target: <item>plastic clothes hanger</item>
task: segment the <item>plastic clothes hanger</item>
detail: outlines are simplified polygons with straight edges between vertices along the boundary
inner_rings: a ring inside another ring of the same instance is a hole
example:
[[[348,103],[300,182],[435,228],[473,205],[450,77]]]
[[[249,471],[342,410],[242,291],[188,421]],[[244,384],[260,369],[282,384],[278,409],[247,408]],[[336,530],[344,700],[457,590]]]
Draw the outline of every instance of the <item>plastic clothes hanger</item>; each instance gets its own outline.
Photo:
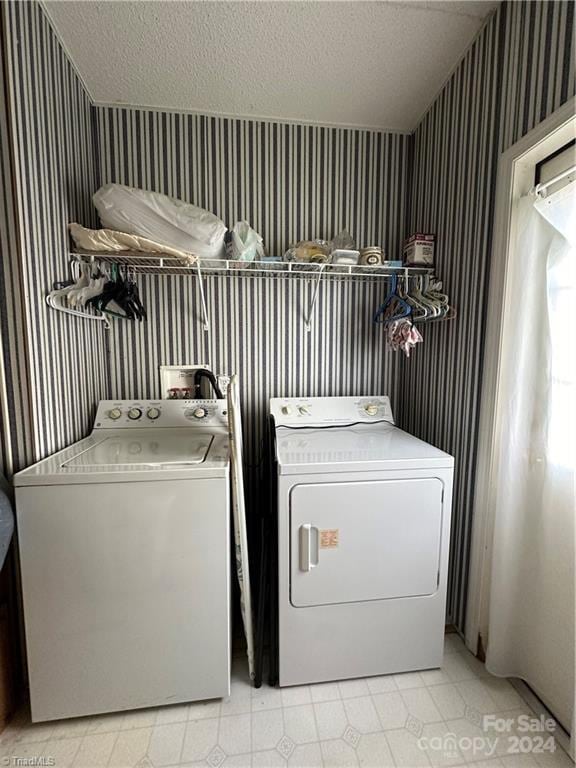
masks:
[[[100,295],[90,300],[101,312],[125,319],[137,320],[141,321],[147,319],[146,311],[139,297],[137,285],[130,277],[123,278],[120,267],[113,263],[111,270],[111,278]]]
[[[66,291],[66,297],[69,305],[76,306],[77,298],[81,291],[89,285],[91,272],[91,265],[81,261],[78,265],[80,273],[79,277],[73,286],[70,286]]]
[[[397,291],[398,281],[397,275],[391,275],[391,284],[389,292],[384,301],[374,315],[374,322],[379,323],[389,323],[411,315],[412,309],[406,300],[399,295]],[[397,308],[399,313],[394,313]]]
[[[415,289],[407,290],[406,299],[413,309],[412,315],[413,321],[425,321],[430,317],[431,307],[425,300],[418,288],[419,277],[416,277],[417,285]]]
[[[107,277],[97,265],[96,268],[92,270],[89,285],[80,291],[76,298],[76,305],[85,306],[88,301],[94,297],[101,295],[107,281]]]
[[[106,328],[110,329],[110,324],[106,316],[87,313],[79,310],[70,308],[69,294],[73,291],[81,291],[85,283],[89,282],[88,277],[91,270],[90,265],[73,260],[70,265],[72,280],[54,283],[54,289],[46,297],[46,303],[52,308],[62,313],[90,320],[103,322]],[[78,274],[75,277],[74,273],[76,270]]]
[[[61,300],[69,300],[70,296],[75,292],[80,290],[88,284],[88,271],[85,265],[75,261],[70,263],[71,280],[55,283],[54,282],[53,289],[48,295],[47,300],[54,302]],[[76,266],[78,274],[74,276],[74,267]]]
[[[433,303],[436,309],[436,315],[432,319],[437,320],[442,319],[450,312],[449,299],[447,295],[441,292],[442,283],[438,281],[434,283],[427,289],[426,294],[427,299]]]
[[[139,294],[138,287],[134,279],[130,277],[129,272],[126,279],[127,293],[127,299],[136,317],[140,321],[147,320],[147,313],[140,299]]]
[[[124,303],[124,299],[126,291],[124,284],[119,273],[118,265],[114,264],[111,267],[110,280],[106,283],[102,292],[87,302],[95,306],[98,310],[107,314],[125,319],[134,319],[133,314],[129,308]]]
[[[425,320],[433,320],[439,318],[442,313],[441,310],[441,303],[438,298],[428,292],[428,288],[429,280],[428,276],[423,276],[418,278],[418,286],[416,293],[418,300],[427,306],[428,310],[428,314]]]

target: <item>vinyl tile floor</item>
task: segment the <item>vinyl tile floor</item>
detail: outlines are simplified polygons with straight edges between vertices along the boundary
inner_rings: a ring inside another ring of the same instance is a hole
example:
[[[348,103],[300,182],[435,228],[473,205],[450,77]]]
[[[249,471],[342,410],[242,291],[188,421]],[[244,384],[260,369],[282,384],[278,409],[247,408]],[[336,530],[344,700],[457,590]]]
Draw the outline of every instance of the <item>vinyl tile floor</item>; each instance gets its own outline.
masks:
[[[21,711],[0,736],[0,764],[6,766],[53,766],[57,768],[163,768],[167,766],[202,766],[206,768],[328,768],[335,766],[362,766],[368,768],[407,768],[473,765],[477,768],[570,768],[574,763],[549,734],[522,733],[520,715],[536,717],[508,681],[491,676],[467,650],[457,635],[447,635],[442,669],[281,689],[250,687],[243,658],[234,658],[231,696],[227,699],[32,725],[27,710]]]

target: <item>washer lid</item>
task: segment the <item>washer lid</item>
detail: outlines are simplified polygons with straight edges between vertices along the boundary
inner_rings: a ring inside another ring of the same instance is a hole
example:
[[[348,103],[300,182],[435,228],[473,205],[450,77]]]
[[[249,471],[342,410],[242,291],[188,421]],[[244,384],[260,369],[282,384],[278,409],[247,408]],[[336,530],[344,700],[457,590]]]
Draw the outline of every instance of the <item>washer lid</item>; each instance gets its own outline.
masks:
[[[280,474],[302,474],[338,471],[377,471],[383,469],[411,469],[435,467],[453,467],[454,459],[448,454],[390,424],[360,424],[352,427],[291,429],[284,427],[276,428],[276,451]]]
[[[90,436],[15,474],[13,480],[15,486],[119,482],[164,481],[183,479],[224,478],[229,476],[229,445],[228,434],[224,431],[188,429],[95,430]]]
[[[146,433],[135,431],[105,437],[97,443],[62,463],[62,467],[79,468],[91,468],[111,471],[124,469],[155,468],[170,465],[187,466],[200,464],[205,461],[213,439],[212,435],[195,433],[191,430],[184,434],[174,431],[155,430]]]

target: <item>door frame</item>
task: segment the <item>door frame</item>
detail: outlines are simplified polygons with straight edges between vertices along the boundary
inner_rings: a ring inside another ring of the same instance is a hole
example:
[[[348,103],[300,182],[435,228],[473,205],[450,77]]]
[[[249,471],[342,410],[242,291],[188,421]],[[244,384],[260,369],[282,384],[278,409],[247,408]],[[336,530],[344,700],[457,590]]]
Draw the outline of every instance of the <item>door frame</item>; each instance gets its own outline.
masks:
[[[497,172],[495,210],[495,225],[492,243],[486,337],[483,364],[477,461],[465,634],[466,645],[475,655],[481,646],[486,650],[488,639],[488,619],[495,499],[494,487],[496,475],[501,374],[500,351],[506,322],[505,299],[509,285],[510,249],[516,234],[513,204],[521,196],[527,194],[534,185],[534,165],[576,136],[576,98],[572,98],[502,154],[499,160]]]

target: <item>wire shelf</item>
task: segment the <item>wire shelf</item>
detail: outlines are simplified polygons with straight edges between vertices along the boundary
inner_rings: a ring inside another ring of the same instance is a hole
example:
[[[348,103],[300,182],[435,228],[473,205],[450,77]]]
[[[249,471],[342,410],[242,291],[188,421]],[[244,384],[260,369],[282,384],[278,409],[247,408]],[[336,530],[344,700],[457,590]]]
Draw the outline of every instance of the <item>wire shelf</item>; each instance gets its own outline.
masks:
[[[178,258],[170,255],[156,255],[124,251],[114,253],[91,251],[87,252],[74,252],[70,255],[78,260],[91,262],[98,261],[127,265],[137,274],[174,274],[203,276],[218,275],[228,275],[236,277],[291,277],[316,278],[321,274],[323,278],[332,277],[345,279],[384,278],[394,275],[403,275],[407,276],[432,273],[433,269],[429,267],[393,267],[385,265],[368,266],[325,263],[311,263],[272,261],[254,261],[250,262],[221,259],[203,259],[188,265]]]
[[[254,261],[250,262],[221,259],[196,259],[191,255],[189,265],[174,255],[123,251],[115,252],[77,251],[70,254],[75,261],[92,263],[99,262],[125,265],[136,274],[177,275],[191,275],[198,278],[204,330],[209,332],[210,324],[205,295],[203,278],[226,275],[234,278],[313,279],[314,283],[311,300],[304,317],[306,331],[310,331],[312,318],[318,296],[321,280],[328,278],[332,280],[342,280],[367,281],[389,279],[394,276],[398,276],[408,281],[410,277],[421,275],[431,275],[434,270],[430,267],[417,267],[381,265],[372,266],[325,263],[310,263],[275,261]]]

